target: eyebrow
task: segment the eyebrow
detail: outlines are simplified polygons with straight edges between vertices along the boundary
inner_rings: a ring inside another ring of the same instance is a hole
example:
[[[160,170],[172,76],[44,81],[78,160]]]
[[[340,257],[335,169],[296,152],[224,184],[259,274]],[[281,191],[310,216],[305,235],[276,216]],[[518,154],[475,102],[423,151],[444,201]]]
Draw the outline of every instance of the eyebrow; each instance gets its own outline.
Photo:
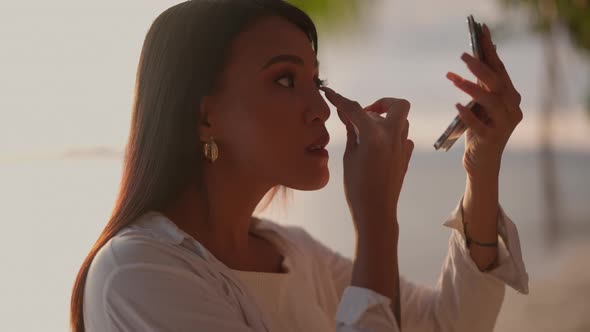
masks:
[[[261,71],[277,63],[283,62],[287,62],[299,65],[304,65],[304,63],[303,59],[297,56],[293,55],[286,54],[283,54],[272,57],[263,67],[262,65]],[[314,68],[319,68],[319,61],[315,58],[314,64]]]

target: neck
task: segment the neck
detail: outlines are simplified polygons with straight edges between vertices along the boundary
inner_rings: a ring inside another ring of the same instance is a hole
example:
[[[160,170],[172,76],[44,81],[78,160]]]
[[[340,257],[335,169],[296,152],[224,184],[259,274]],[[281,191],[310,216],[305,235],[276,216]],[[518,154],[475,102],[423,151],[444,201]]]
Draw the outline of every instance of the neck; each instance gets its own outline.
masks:
[[[217,176],[213,173],[206,177],[208,202],[204,202],[202,195],[195,186],[188,186],[179,196],[163,213],[179,227],[193,237],[202,244],[217,257],[222,260],[226,258],[234,260],[247,257],[247,253],[250,252],[252,237],[250,233],[250,229],[253,219],[252,215],[260,201],[272,186],[261,186],[260,184],[250,183],[226,176]],[[209,206],[209,215],[207,219],[205,206]]]

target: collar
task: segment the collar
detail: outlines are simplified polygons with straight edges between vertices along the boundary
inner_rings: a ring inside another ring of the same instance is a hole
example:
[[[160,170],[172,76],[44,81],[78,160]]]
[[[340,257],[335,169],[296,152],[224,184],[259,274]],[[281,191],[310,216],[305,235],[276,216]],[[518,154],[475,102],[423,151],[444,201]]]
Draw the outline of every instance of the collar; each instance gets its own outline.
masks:
[[[181,229],[172,221],[170,219],[160,212],[151,210],[145,213],[129,226],[131,229],[138,229],[144,232],[148,232],[153,238],[166,243],[174,245],[180,245],[185,241],[192,243],[196,246],[200,254],[204,257],[212,257],[213,255],[200,243],[187,233]],[[250,231],[255,234],[259,234],[268,230],[276,230],[272,222],[263,218],[253,217],[250,227]]]

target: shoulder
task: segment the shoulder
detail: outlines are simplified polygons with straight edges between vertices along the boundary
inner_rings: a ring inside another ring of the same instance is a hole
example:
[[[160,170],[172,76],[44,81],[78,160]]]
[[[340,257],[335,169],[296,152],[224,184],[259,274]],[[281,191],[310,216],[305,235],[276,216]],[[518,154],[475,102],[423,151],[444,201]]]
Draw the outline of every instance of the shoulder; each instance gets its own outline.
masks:
[[[193,272],[204,269],[205,261],[179,244],[166,241],[152,233],[143,229],[127,226],[121,230],[112,238],[107,241],[99,250],[92,261],[87,276],[85,290],[85,297],[96,299],[101,298],[108,289],[115,286],[115,280],[119,286],[124,286],[128,282],[132,282],[147,273],[152,275],[157,274],[174,274],[178,276],[189,275]]]
[[[133,301],[140,299],[147,301],[157,299],[161,300],[165,298],[160,292],[166,291],[177,295],[190,289],[201,294],[212,292],[213,284],[207,277],[207,263],[196,255],[180,245],[169,243],[144,231],[126,227],[103,245],[94,258],[87,274],[83,300],[84,319],[90,324],[104,324],[105,320],[104,315],[111,310],[127,310]]]
[[[84,322],[88,331],[105,331],[109,330],[126,331],[145,330],[146,326],[150,326],[149,330],[168,330],[173,331],[188,330],[199,324],[205,324],[201,316],[195,313],[232,320],[237,320],[236,310],[227,293],[224,280],[215,274],[209,263],[202,259],[187,246],[171,244],[145,234],[140,234],[133,232],[124,232],[115,236],[102,247],[91,264],[84,291],[83,304]]]
[[[134,230],[127,227],[122,230],[107,242],[97,253],[91,264],[91,270],[97,271],[106,270],[111,271],[116,268],[120,269],[131,265],[148,264],[163,266],[182,266],[184,260],[182,256],[182,251],[178,245],[166,242],[152,236],[148,233]]]
[[[99,250],[92,263],[91,268],[98,272],[103,269],[111,271],[115,268],[121,268],[139,264],[181,268],[205,262],[201,249],[188,239],[187,235],[180,230],[176,225],[160,213],[150,211],[141,216],[119,231]]]

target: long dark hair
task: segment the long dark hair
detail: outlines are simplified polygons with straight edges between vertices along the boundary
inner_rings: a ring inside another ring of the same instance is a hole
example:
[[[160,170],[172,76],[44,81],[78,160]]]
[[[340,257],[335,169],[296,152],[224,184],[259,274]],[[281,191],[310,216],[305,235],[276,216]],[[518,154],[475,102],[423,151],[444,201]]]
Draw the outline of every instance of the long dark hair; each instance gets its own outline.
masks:
[[[119,231],[147,211],[163,209],[174,200],[189,183],[194,184],[206,195],[202,173],[203,156],[201,143],[197,139],[198,125],[201,121],[199,107],[201,98],[214,92],[220,75],[228,58],[230,45],[233,39],[250,24],[257,19],[270,16],[280,16],[297,26],[307,34],[317,55],[317,32],[312,20],[301,10],[282,0],[194,0],[181,3],[166,10],[155,19],[145,38],[138,66],[130,132],[125,152],[123,172],[119,193],[110,219],[82,264],[75,281],[71,298],[70,321],[72,332],[85,332],[83,317],[83,299],[85,284],[89,268],[97,252]],[[271,190],[267,206],[281,186],[277,186]]]

